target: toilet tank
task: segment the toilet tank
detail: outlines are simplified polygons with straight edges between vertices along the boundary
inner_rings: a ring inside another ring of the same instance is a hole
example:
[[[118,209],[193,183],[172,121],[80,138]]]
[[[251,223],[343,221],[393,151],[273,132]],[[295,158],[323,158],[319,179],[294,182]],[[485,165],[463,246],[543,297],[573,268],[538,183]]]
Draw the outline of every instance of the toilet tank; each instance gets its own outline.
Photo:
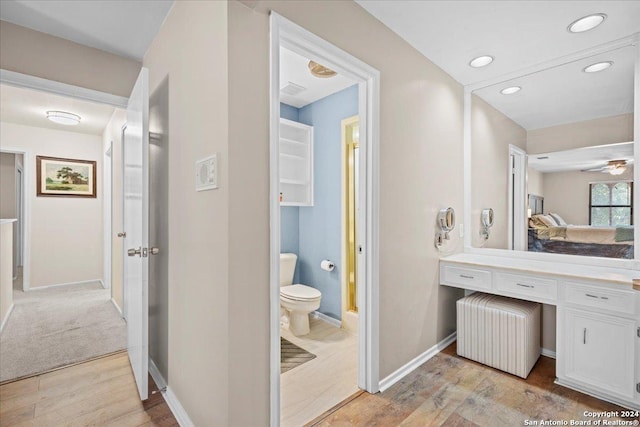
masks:
[[[297,259],[297,255],[292,253],[280,253],[280,285],[285,286],[292,285],[295,269]]]

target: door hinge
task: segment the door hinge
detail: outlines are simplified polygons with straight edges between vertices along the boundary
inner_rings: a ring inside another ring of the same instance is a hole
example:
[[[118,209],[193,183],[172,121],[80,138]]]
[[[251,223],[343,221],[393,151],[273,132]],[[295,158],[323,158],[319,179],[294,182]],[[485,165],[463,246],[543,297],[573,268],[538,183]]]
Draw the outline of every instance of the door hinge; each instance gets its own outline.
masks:
[[[637,330],[637,335],[640,339],[640,327],[638,327]]]
[[[640,383],[637,383],[636,386],[636,390],[639,394],[640,392]]]

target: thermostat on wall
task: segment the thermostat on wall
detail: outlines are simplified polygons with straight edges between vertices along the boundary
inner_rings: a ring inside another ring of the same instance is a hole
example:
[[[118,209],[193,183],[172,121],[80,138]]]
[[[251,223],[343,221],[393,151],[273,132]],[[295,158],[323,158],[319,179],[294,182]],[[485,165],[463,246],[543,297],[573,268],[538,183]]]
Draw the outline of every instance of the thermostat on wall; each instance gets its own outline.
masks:
[[[195,167],[196,177],[196,191],[203,191],[217,188],[217,154],[212,155],[212,156],[196,161]]]

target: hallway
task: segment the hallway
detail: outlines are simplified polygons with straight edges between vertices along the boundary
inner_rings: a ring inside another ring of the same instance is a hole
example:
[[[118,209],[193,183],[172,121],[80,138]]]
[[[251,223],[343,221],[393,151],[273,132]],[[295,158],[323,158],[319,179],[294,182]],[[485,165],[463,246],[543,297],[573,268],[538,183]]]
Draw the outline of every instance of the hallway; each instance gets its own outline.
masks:
[[[81,362],[126,348],[126,324],[111,302],[109,289],[104,289],[98,281],[80,285],[64,286],[26,292],[14,290],[14,299],[15,307],[0,337],[0,382],[35,374],[75,363]]]

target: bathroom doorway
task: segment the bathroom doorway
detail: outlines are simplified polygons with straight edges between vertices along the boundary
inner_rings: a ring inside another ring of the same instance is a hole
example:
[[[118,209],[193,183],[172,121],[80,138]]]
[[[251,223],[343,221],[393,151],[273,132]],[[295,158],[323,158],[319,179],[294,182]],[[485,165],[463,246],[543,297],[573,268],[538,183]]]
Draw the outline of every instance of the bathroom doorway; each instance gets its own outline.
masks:
[[[303,425],[360,390],[378,392],[377,269],[377,166],[379,73],[355,58],[276,14],[271,15],[271,181],[271,315],[272,425]],[[303,363],[286,363],[290,354]]]

